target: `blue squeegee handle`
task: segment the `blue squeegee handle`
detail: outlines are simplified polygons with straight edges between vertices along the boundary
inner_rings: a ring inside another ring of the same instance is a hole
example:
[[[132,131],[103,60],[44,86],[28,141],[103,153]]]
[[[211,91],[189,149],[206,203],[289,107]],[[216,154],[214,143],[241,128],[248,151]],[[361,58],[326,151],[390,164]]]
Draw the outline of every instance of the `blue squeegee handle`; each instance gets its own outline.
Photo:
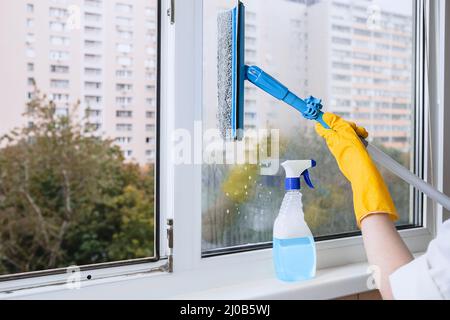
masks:
[[[254,66],[245,66],[246,79],[267,93],[291,106],[300,112],[306,119],[318,121],[324,128],[329,129],[329,127],[323,120],[323,112],[318,109],[313,107],[297,96],[281,83],[258,67]]]

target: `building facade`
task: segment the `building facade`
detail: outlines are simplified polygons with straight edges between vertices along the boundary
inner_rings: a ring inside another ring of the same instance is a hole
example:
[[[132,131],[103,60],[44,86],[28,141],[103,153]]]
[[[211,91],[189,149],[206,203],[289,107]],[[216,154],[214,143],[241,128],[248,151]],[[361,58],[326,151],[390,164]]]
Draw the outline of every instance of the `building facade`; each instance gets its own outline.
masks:
[[[13,128],[25,124],[27,120],[23,116],[26,104],[32,97],[35,86],[57,105],[57,113],[66,114],[71,106],[79,102],[82,115],[87,114],[87,121],[95,130],[95,134],[112,139],[121,147],[127,160],[132,160],[143,164],[154,161],[156,153],[156,91],[157,25],[156,0],[9,0],[0,2],[0,44],[2,48],[0,66],[5,75],[1,80],[3,106],[0,121],[0,134],[5,134]]]
[[[317,1],[308,6],[309,31],[308,60],[309,68],[314,74],[309,77],[309,90],[322,98],[327,109],[336,113],[367,128],[372,139],[388,147],[404,151],[410,150],[412,132],[413,102],[413,34],[412,1],[398,1],[400,10],[390,12],[390,6],[381,7],[376,0],[336,0],[334,1]]]

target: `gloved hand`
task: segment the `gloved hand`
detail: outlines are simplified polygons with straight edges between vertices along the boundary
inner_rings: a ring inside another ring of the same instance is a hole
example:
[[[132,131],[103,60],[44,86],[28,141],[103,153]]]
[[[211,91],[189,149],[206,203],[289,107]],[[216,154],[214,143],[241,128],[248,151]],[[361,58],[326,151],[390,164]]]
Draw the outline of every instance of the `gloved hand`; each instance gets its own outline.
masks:
[[[363,128],[358,126],[354,123],[348,122],[333,114],[329,113],[325,113],[323,117],[324,121],[328,124],[331,129],[325,129],[320,123],[316,124],[316,130],[318,134],[324,138],[331,152],[336,159],[339,167],[343,174],[351,183],[353,194],[354,210],[359,228],[362,220],[369,215],[379,213],[387,213],[393,221],[397,221],[398,217],[393,201],[382,177],[359,138],[368,138],[368,132]]]

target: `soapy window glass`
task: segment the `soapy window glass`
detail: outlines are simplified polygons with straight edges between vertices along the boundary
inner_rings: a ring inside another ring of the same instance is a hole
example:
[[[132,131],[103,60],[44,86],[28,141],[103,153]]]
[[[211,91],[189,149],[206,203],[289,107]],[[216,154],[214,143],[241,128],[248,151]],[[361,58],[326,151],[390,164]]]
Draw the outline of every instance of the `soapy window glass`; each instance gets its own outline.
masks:
[[[120,261],[150,261],[156,256],[155,241],[155,166],[157,157],[156,132],[157,111],[156,104],[158,21],[156,0],[117,1],[107,0],[9,0],[0,2],[0,45],[2,52],[0,61],[2,102],[0,117],[0,256],[0,280],[9,279],[8,275],[33,271],[51,270],[76,265],[81,266],[106,263],[111,266]],[[64,268],[54,272],[66,273]]]
[[[358,0],[274,0],[268,1],[246,0],[245,49],[246,64],[258,66],[278,79],[300,97],[312,95],[323,100],[324,110],[333,112],[366,128],[370,134],[370,141],[408,168],[413,167],[415,138],[414,75],[415,55],[414,0],[391,1],[381,0],[366,1]],[[340,171],[322,139],[315,134],[313,122],[305,120],[296,110],[273,98],[251,84],[245,83],[245,129],[275,129],[279,130],[279,162],[286,160],[315,159],[318,166],[309,171],[316,189],[310,190],[302,180],[303,205],[307,222],[316,238],[351,235],[358,231],[354,217],[351,187]],[[264,162],[260,156],[257,163],[231,164],[203,163],[202,180],[202,246],[204,255],[214,254],[228,248],[232,249],[267,243],[272,240],[272,228],[284,195],[284,172],[282,168],[271,174],[262,174]],[[218,12],[233,7],[236,1],[215,0],[204,2],[204,91],[203,126],[205,131],[216,127],[217,97],[217,26],[216,17]],[[381,169],[400,215],[398,226],[416,226],[413,202],[413,192],[408,185],[393,175]],[[277,138],[269,135],[268,146]]]

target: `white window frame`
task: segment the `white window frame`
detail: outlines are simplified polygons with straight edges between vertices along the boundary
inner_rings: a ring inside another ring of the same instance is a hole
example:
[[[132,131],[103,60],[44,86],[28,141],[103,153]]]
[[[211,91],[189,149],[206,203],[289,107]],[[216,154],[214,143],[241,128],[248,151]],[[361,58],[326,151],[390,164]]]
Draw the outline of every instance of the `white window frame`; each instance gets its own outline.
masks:
[[[160,211],[165,217],[174,219],[174,247],[173,251],[174,273],[147,273],[151,269],[164,264],[164,260],[157,263],[108,268],[90,272],[95,280],[88,282],[79,290],[70,290],[63,286],[50,286],[66,278],[58,276],[24,279],[0,284],[0,291],[6,287],[12,290],[10,294],[0,294],[0,298],[22,297],[84,299],[97,298],[150,298],[173,297],[191,292],[206,290],[264,276],[270,271],[272,264],[271,250],[267,249],[206,258],[202,258],[201,237],[202,216],[201,199],[201,165],[174,165],[172,154],[172,134],[176,128],[183,128],[194,136],[202,117],[202,70],[203,66],[202,19],[203,15],[202,0],[184,0],[176,2],[176,21],[172,25],[169,19],[162,19],[161,89],[160,174]],[[424,106],[439,114],[430,120],[430,127],[424,128],[425,134],[430,129],[430,138],[442,160],[438,159],[438,165],[425,165],[425,177],[429,176],[431,167],[435,177],[442,177],[444,172],[448,173],[450,158],[449,150],[444,148],[445,119],[450,118],[450,108],[443,109],[444,102],[450,103],[443,85],[445,81],[430,81],[430,90],[436,90],[439,101],[431,100]],[[363,262],[366,260],[361,236],[318,242],[317,246],[319,270]],[[428,201],[424,201],[423,227],[399,232],[413,253],[419,253],[425,251],[429,242],[434,236],[438,224],[439,210]],[[443,62],[445,43],[449,44],[449,32],[445,38],[430,38],[430,79],[434,78]],[[431,6],[430,22],[441,29],[445,21],[444,8],[450,18],[450,6],[443,3]],[[161,255],[165,254],[166,242],[164,217],[160,217]],[[161,12],[167,12],[174,0],[163,0]],[[449,81],[450,64],[446,64],[446,72],[439,75]],[[446,193],[450,193],[447,185],[442,184]],[[16,291],[18,288],[34,288],[24,290]],[[426,160],[429,155],[426,147]]]
[[[202,19],[203,15],[202,0],[177,1],[177,20],[173,32],[175,51],[175,64],[176,75],[173,75],[173,83],[168,84],[174,88],[175,101],[168,107],[175,110],[172,115],[173,128],[184,128],[194,137],[197,129],[195,124],[202,121],[202,88],[203,55],[202,32]],[[177,178],[174,187],[174,209],[173,207],[175,236],[174,249],[174,264],[175,270],[184,271],[194,269],[213,268],[241,262],[258,260],[264,263],[271,263],[271,249],[214,257],[202,258],[201,243],[201,225],[202,221],[201,194],[201,166],[197,165],[190,166],[182,165],[173,168],[173,177]],[[318,268],[326,268],[365,261],[365,254],[361,236],[323,241],[316,243],[318,258]],[[423,223],[424,227],[404,230],[399,232],[412,252],[423,252],[434,235],[435,224],[433,214],[430,210],[424,210]]]

